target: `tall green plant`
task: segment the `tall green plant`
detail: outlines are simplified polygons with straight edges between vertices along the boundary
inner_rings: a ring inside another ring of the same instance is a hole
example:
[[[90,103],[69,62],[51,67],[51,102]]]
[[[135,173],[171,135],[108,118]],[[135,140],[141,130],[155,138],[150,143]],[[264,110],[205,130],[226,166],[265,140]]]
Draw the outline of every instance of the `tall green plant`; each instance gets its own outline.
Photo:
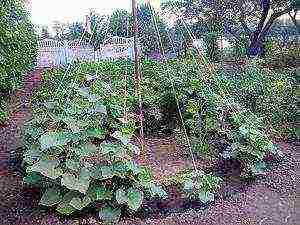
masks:
[[[6,0],[8,1],[1,1],[0,6],[0,14],[1,16],[0,23],[0,92],[2,97],[7,98],[11,92],[18,88],[22,84],[25,74],[32,69],[33,64],[35,60],[37,49],[37,38],[32,23],[30,22],[28,12],[26,12],[22,1]],[[1,111],[6,111],[6,109],[1,108]]]
[[[111,222],[117,220],[121,213],[124,204],[131,210],[136,211],[141,207],[143,200],[146,196],[157,196],[163,198],[167,196],[166,192],[154,183],[151,171],[145,167],[140,167],[134,160],[135,156],[139,154],[139,149],[132,140],[136,129],[134,120],[129,117],[127,121],[124,119],[123,102],[113,93],[114,89],[104,80],[91,88],[83,85],[78,79],[68,80],[71,76],[66,76],[64,81],[62,74],[50,79],[62,82],[51,95],[43,95],[47,89],[54,84],[49,83],[39,90],[33,99],[32,105],[33,117],[26,125],[24,132],[26,150],[24,154],[24,162],[27,174],[24,180],[27,184],[36,185],[43,189],[43,195],[40,202],[41,205],[55,207],[59,213],[69,215],[88,207],[95,206],[97,202],[102,206],[95,209],[99,211],[100,218]]]

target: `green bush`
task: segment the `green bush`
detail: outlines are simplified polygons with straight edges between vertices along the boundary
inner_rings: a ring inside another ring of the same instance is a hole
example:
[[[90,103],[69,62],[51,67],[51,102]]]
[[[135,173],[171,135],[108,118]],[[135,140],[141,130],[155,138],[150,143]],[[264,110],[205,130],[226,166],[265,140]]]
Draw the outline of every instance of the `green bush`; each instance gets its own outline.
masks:
[[[117,61],[115,62],[85,63],[72,67],[68,74],[61,70],[51,70],[44,73],[42,78],[44,83],[32,98],[32,119],[26,125],[24,163],[26,167],[27,175],[24,179],[26,183],[39,186],[43,189],[43,196],[40,203],[47,206],[55,206],[58,212],[65,214],[71,214],[81,209],[101,204],[104,207],[98,208],[99,216],[103,219],[111,215],[119,216],[124,204],[134,211],[139,208],[144,198],[157,196],[162,198],[166,197],[166,192],[154,183],[151,171],[134,163],[133,157],[140,152],[131,140],[135,139],[137,124],[134,116],[138,101],[133,90],[134,84],[132,73],[133,65],[127,61]],[[150,105],[157,104],[163,107],[169,104],[176,104],[162,97],[173,92],[169,90],[170,80],[165,78],[164,69],[160,63],[145,60],[143,67],[147,72],[156,65],[161,74],[149,73],[145,80],[158,79],[155,85],[148,86],[144,83],[142,94],[148,100],[144,103]],[[205,175],[205,180],[189,171],[182,183],[193,181],[193,188],[199,195],[194,196],[205,202],[214,200],[212,196],[217,188],[217,180],[211,179],[213,175]],[[91,82],[87,82],[86,75],[94,75],[98,74],[99,78]],[[127,104],[127,122],[125,115],[124,104],[125,100]],[[124,91],[125,84],[127,86],[128,94],[126,99]],[[159,88],[158,92],[150,92],[151,88]],[[166,84],[160,83],[160,79],[165,79]],[[127,71],[127,85],[124,76]],[[150,96],[154,93],[158,97]],[[190,190],[185,190],[188,195]],[[178,83],[178,88],[182,85]]]
[[[268,41],[266,45],[267,45],[266,53],[264,59],[264,65],[273,69],[281,70],[289,68],[295,68],[299,67],[300,59],[299,54],[300,56],[300,48],[297,42],[297,41],[285,43],[284,44],[277,41],[270,41],[272,40]]]
[[[22,1],[9,0],[0,2],[0,14],[1,16],[0,23],[0,90],[1,96],[8,98],[10,93],[20,86],[27,72],[31,70],[36,57],[37,47],[37,37],[34,32],[33,26],[29,20],[29,16],[25,9]],[[3,107],[0,111],[7,111]]]
[[[270,151],[277,148],[271,144],[270,139],[263,133],[268,124],[266,119],[272,114],[281,116],[281,120],[275,120],[276,115],[272,124],[277,124],[287,116],[294,118],[290,113],[289,102],[295,94],[292,90],[293,81],[289,75],[285,74],[279,75],[264,70],[255,61],[247,67],[243,74],[228,74],[220,68],[210,80],[208,85],[204,79],[208,75],[204,66],[198,66],[192,59],[187,60],[171,60],[164,64],[156,61],[143,61],[141,65],[142,77],[142,97],[145,108],[154,106],[160,108],[162,112],[166,113],[171,110],[175,113],[175,117],[179,118],[175,94],[191,140],[192,148],[201,155],[216,156],[217,150],[210,142],[213,136],[217,134],[227,132],[227,142],[233,143],[234,147],[239,146],[235,151],[234,155],[243,158],[245,154],[239,154],[240,151],[245,152],[245,146],[250,156],[251,162],[243,159],[249,168],[251,163],[257,163]],[[96,64],[84,64],[77,67],[80,73],[95,73],[97,68],[102,79],[92,84],[92,89],[99,89],[101,93],[93,92],[97,94],[103,94],[104,88],[101,80],[109,81],[112,93],[117,93],[112,97],[114,102],[121,104],[124,93],[125,81],[124,74],[127,73],[127,84],[128,94],[126,102],[129,111],[137,111],[138,99],[134,93],[134,80],[132,75],[133,65],[129,62],[120,60],[116,62],[103,62]],[[273,84],[282,80],[287,83],[286,90],[278,93],[278,98],[274,102],[275,106],[263,104],[274,97]],[[255,133],[250,137],[256,141],[265,140],[258,146],[249,140],[248,133],[242,129],[252,129]],[[240,117],[243,123],[235,125],[231,117]],[[145,122],[146,126],[152,126],[153,120]],[[255,101],[255,97],[259,99],[265,99],[265,102]],[[241,140],[248,140],[242,144]],[[169,115],[163,118],[170,119]],[[252,118],[250,121],[244,118]],[[179,120],[178,125],[182,126]]]
[[[2,99],[0,99],[0,125],[7,121],[8,117],[9,117],[8,112],[8,107],[6,101],[5,101]]]
[[[168,105],[173,105],[177,102],[171,98],[164,98],[162,94],[168,93],[167,97],[176,95],[181,112],[184,118],[184,126],[186,126],[193,150],[201,156],[217,156],[218,151],[226,151],[230,149],[230,157],[238,158],[244,165],[246,173],[256,173],[255,169],[256,165],[260,165],[264,163],[264,159],[267,154],[282,155],[278,148],[266,134],[266,129],[269,124],[267,119],[271,118],[272,124],[276,125],[280,127],[281,122],[286,120],[292,122],[295,117],[295,110],[291,110],[295,103],[295,90],[294,81],[288,73],[279,74],[265,70],[258,65],[255,61],[247,67],[244,73],[239,74],[228,73],[221,68],[207,81],[208,73],[204,66],[199,66],[192,59],[178,61],[174,59],[165,64],[152,63],[151,68],[150,75],[144,70],[145,76],[148,80],[146,87],[150,98],[157,96],[156,104],[162,107],[166,105],[164,101],[168,99]],[[212,142],[223,140],[228,145],[228,149],[223,149],[217,148]],[[274,82],[279,82],[281,81],[286,82],[283,90],[274,89]],[[255,97],[266,100],[264,101],[255,101]],[[150,90],[155,87],[154,95]],[[146,62],[143,62],[142,68],[145,68]],[[272,101],[274,105],[270,105],[268,99]],[[218,140],[213,140],[215,136]],[[171,88],[174,84],[174,90]]]
[[[26,124],[24,132],[25,142],[24,162],[27,174],[24,180],[27,184],[35,185],[43,188],[43,195],[40,201],[40,205],[54,206],[59,213],[67,215],[92,206],[98,210],[100,218],[110,221],[118,218],[124,205],[128,206],[131,211],[139,210],[144,198],[157,196],[163,198],[167,195],[165,191],[154,183],[151,171],[145,167],[140,167],[134,160],[134,156],[139,154],[139,148],[132,142],[136,129],[134,120],[130,116],[126,122],[124,116],[123,103],[116,92],[112,91],[108,93],[101,88],[107,87],[107,91],[112,90],[109,83],[97,81],[97,85],[92,87],[85,86],[76,78],[70,82],[72,75],[66,75],[61,71],[56,71],[58,76],[54,76],[55,71],[45,73],[42,79],[46,80],[43,87],[37,92],[31,103],[33,115],[31,120]],[[47,91],[51,92],[45,95]]]
[[[191,169],[185,169],[181,171],[180,171],[175,175],[169,178],[166,182],[179,186],[184,192],[186,196],[190,199],[201,199],[202,202],[205,203],[214,201],[215,197],[215,193],[219,189],[222,179],[211,174],[204,174],[204,173],[200,171],[196,172]]]
[[[218,83],[222,90],[226,90],[228,94],[232,96],[245,107],[249,109],[263,119],[264,125],[272,129],[275,136],[287,136],[282,128],[289,127],[294,127],[296,122],[297,110],[297,99],[296,97],[297,83],[295,71],[289,70],[271,70],[263,67],[265,60],[253,60],[248,62],[242,73],[225,73],[221,70],[218,76]]]
[[[110,214],[119,215],[123,204],[127,205],[132,210],[138,209],[145,195],[165,197],[166,193],[160,187],[155,185],[150,171],[135,164],[132,157],[139,151],[132,143],[139,125],[136,120],[138,105],[138,97],[134,90],[135,82],[132,63],[124,59],[113,62],[85,63],[74,65],[67,74],[64,70],[47,70],[42,77],[44,84],[34,95],[32,101],[33,119],[27,124],[26,135],[26,149],[24,160],[28,173],[25,182],[42,186],[45,192],[40,204],[57,207],[58,212],[69,214],[100,202],[103,206],[98,213],[102,218]],[[254,61],[240,74],[229,73],[219,68],[214,74],[209,76],[205,67],[197,65],[191,58],[184,60],[171,60],[166,63],[144,60],[141,65],[143,79],[141,91],[144,107],[159,107],[163,113],[173,112],[177,118],[177,127],[185,128],[191,142],[193,152],[201,157],[207,156],[217,157],[220,152],[224,158],[234,158],[242,162],[245,174],[260,175],[266,168],[265,157],[270,154],[282,156],[280,150],[265,133],[269,120],[274,124],[278,124],[286,119],[294,119],[289,107],[294,104],[294,81],[288,73],[271,72],[260,67],[259,63]],[[189,197],[198,198],[204,202],[213,200],[213,194],[219,186],[220,180],[212,175],[188,171],[177,181]],[[87,77],[98,75],[98,79],[88,82]],[[180,123],[179,108],[182,115],[184,124]],[[153,120],[145,121],[146,126],[151,126]],[[163,119],[171,120],[168,113]]]

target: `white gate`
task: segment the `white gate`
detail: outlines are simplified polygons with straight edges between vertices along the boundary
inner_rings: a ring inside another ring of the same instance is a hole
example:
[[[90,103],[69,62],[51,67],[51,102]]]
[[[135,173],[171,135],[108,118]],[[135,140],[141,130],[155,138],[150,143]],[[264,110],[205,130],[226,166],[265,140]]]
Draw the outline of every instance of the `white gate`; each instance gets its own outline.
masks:
[[[56,67],[65,66],[70,63],[74,60],[85,61],[97,61],[110,59],[123,58],[132,58],[133,41],[132,37],[128,39],[119,37],[111,37],[105,41],[99,50],[95,51],[91,45],[85,42],[79,42],[79,40],[69,41],[57,41],[52,39],[40,40],[39,45],[37,63],[37,68],[52,67]]]

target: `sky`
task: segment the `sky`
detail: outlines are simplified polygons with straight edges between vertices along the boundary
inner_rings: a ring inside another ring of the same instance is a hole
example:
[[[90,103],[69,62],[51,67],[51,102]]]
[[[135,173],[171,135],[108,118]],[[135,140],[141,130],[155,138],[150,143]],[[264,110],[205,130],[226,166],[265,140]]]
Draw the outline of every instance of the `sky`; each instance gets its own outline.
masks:
[[[89,11],[89,9],[95,9],[96,12],[101,13],[108,14],[112,12],[115,8],[121,8],[129,10],[131,9],[131,0],[31,0],[31,12],[32,20],[35,24],[44,25],[51,25],[53,21],[57,20],[62,22],[83,21],[84,17]],[[157,4],[161,0],[150,0]],[[137,0],[142,1],[144,0]]]

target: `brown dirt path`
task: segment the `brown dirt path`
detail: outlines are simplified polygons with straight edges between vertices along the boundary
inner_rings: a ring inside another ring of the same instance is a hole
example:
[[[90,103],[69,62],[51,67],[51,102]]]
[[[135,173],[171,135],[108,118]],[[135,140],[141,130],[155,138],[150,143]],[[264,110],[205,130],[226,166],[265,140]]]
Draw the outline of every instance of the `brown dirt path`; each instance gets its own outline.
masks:
[[[146,162],[139,162],[143,165],[149,166],[153,171],[155,180],[159,182],[165,180],[169,177],[186,168],[193,168],[193,162],[190,156],[190,153],[187,147],[179,145],[176,141],[176,138],[173,136],[165,136],[160,138],[156,137],[151,137],[145,138],[145,142],[146,148],[145,152],[147,152],[146,156],[142,157],[146,159]],[[196,165],[198,169],[202,169],[212,167],[215,165],[216,161],[208,159],[202,159],[200,160],[196,160]]]
[[[10,109],[9,107],[10,117],[6,126],[0,128],[0,225],[6,225],[15,224],[19,217],[22,217],[20,210],[21,209],[27,210],[32,204],[28,194],[24,193],[21,193],[22,187],[22,178],[9,172],[8,167],[8,162],[11,152],[22,146],[21,128],[25,121],[30,118],[30,113],[28,105],[30,97],[34,89],[37,88],[40,83],[41,77],[41,69],[34,72],[29,74],[28,74],[25,80],[24,86],[16,92],[10,103]]]
[[[29,100],[32,93],[35,88],[39,85],[41,78],[41,70],[37,70],[26,77],[24,86],[16,92],[14,96],[11,100],[9,109],[10,115],[9,121],[5,127],[0,128],[0,174],[5,172],[5,162],[8,158],[11,151],[16,149],[22,146],[21,141],[21,129],[22,125],[30,116],[30,112],[28,106]]]

